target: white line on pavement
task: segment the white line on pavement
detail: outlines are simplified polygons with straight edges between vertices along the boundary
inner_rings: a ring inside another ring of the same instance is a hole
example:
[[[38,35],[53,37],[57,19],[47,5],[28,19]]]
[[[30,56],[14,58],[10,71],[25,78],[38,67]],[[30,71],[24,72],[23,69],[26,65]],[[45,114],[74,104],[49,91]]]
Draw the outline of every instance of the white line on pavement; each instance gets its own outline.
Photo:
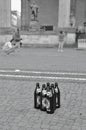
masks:
[[[34,79],[44,79],[57,80],[66,80],[79,81],[86,81],[86,78],[76,78],[62,77],[55,77],[41,76],[33,76],[19,75],[12,75],[4,74],[0,74],[0,77],[15,78],[21,78]]]
[[[64,75],[74,75],[83,76],[81,75],[86,76],[86,73],[79,73],[73,72],[75,73],[71,72],[55,72],[41,71],[26,71],[17,69],[15,70],[0,70],[0,72],[4,72],[13,73],[17,72],[26,73],[41,74],[54,74],[52,75],[57,74],[58,74],[61,75],[59,74]]]

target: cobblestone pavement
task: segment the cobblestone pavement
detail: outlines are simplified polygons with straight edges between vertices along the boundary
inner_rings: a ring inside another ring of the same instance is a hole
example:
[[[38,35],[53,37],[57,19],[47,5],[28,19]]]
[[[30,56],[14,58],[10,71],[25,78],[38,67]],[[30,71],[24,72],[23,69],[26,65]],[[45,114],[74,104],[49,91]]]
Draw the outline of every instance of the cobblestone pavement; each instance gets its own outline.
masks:
[[[33,93],[35,88],[36,80],[31,81],[17,80],[1,80],[1,77],[0,79],[0,130],[86,130],[86,83],[80,82],[64,82],[58,81],[60,90],[61,92],[61,108],[57,109],[56,110],[54,114],[50,115],[45,112],[40,111],[33,108]],[[86,51],[71,49],[66,49],[61,53],[57,51],[57,48],[42,49],[35,48],[31,48],[27,49],[21,48],[22,49],[16,51],[15,53],[8,55],[6,55],[0,51],[0,70],[3,69],[11,69],[16,70],[14,69],[29,70],[51,71],[54,72],[58,71],[65,72],[77,72],[86,73]],[[44,81],[40,80],[38,81],[42,84]]]
[[[0,130],[86,130],[86,84],[82,83],[70,83],[58,82],[61,93],[61,108],[57,109],[56,110],[54,114],[48,114],[39,110],[34,109],[33,105],[34,101],[33,98],[33,94],[35,87],[36,82],[34,81],[29,81],[9,80],[0,80]],[[40,82],[40,84],[44,83],[45,82]]]

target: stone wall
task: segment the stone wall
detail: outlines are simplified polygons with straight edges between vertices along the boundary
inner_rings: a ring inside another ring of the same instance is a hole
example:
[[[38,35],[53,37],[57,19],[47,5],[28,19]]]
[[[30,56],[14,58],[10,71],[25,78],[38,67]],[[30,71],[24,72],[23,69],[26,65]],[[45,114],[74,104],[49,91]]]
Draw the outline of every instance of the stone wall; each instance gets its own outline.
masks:
[[[22,39],[23,46],[28,46],[28,47],[33,45],[36,46],[45,46],[49,47],[52,46],[53,47],[58,45],[58,35],[21,35],[21,36],[23,40]],[[74,33],[71,33],[67,34],[67,35],[65,39],[65,45],[66,45],[70,46],[75,44],[75,34]],[[12,38],[12,35],[0,35],[0,43],[1,45],[8,41]]]

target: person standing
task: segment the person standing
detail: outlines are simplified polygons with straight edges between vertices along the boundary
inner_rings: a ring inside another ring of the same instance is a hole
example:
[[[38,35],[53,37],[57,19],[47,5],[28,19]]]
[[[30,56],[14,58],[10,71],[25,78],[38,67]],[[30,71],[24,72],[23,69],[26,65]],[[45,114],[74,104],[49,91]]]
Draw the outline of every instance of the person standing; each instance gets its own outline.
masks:
[[[65,33],[62,31],[60,31],[59,34],[59,40],[58,47],[58,51],[62,51],[61,52],[63,51],[63,47],[65,38]]]
[[[78,47],[78,40],[81,34],[81,33],[80,29],[79,31],[77,27],[75,32],[76,36],[75,39],[76,45],[77,49]]]

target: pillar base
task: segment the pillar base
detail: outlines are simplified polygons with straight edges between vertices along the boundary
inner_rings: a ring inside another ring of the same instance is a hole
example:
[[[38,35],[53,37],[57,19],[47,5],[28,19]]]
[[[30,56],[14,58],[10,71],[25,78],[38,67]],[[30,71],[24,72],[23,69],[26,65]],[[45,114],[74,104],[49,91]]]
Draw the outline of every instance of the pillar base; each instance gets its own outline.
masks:
[[[39,21],[32,20],[34,21],[30,21],[30,26],[29,31],[34,31],[32,32],[36,31],[40,31],[40,26]]]

